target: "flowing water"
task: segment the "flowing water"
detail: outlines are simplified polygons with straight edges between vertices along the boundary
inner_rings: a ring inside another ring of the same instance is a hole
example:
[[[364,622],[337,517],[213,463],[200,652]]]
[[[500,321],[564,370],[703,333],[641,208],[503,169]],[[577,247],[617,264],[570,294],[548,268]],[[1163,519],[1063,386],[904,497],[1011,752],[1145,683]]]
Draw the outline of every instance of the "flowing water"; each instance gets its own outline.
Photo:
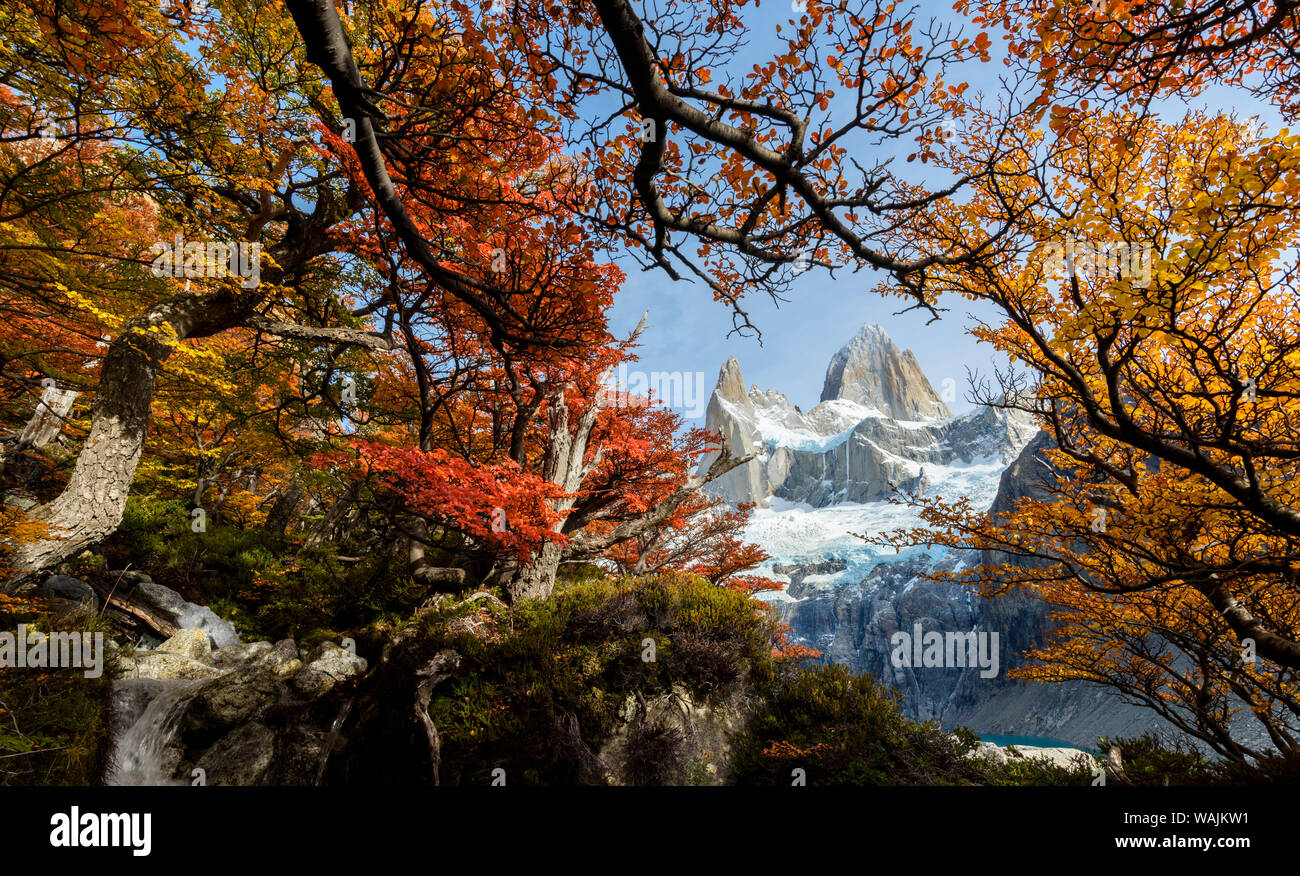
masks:
[[[199,682],[187,680],[123,679],[114,684],[110,725],[113,746],[105,779],[107,785],[186,785],[188,781],[172,777],[180,755],[174,744],[178,721],[189,696]]]
[[[321,786],[328,761],[333,751],[342,725],[350,711],[353,703],[353,699],[349,699],[343,703],[332,725],[324,746],[315,779],[315,786]]]

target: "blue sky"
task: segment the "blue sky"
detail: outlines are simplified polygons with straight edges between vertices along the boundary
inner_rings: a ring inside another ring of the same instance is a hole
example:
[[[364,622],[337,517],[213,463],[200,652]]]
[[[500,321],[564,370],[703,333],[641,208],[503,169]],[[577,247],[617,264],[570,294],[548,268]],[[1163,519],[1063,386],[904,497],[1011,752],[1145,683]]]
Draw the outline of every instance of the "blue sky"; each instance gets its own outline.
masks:
[[[992,311],[957,299],[945,304],[951,308],[940,321],[926,325],[929,314],[918,311],[895,317],[905,302],[872,293],[875,280],[871,274],[843,275],[832,281],[824,272],[810,271],[796,282],[789,302],[777,306],[765,295],[755,294],[750,302],[751,319],[763,332],[762,340],[727,335],[731,328],[730,312],[712,300],[702,285],[679,282],[632,267],[610,317],[615,334],[627,336],[645,311],[649,311],[648,328],[643,334],[638,368],[647,371],[703,371],[710,390],[721,366],[732,355],[738,360],[746,383],[779,390],[805,411],[819,400],[828,360],[867,322],[881,323],[901,348],[911,348],[937,390],[946,377],[957,382],[958,402],[949,406],[956,412],[966,410],[966,368],[986,373],[992,368],[991,351],[966,334],[971,311],[989,316]]]

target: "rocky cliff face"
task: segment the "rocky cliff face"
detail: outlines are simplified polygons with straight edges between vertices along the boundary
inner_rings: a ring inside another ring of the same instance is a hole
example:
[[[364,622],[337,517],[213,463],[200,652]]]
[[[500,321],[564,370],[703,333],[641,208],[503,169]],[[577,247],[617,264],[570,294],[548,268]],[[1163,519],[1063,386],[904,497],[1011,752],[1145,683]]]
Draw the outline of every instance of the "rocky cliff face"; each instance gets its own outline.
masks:
[[[753,460],[715,482],[710,490],[732,502],[766,503],[770,496],[823,508],[834,504],[882,501],[899,491],[925,494],[942,475],[940,468],[981,463],[1007,465],[1037,429],[1025,415],[984,407],[959,417],[925,421],[899,419],[883,414],[880,409],[849,399],[828,399],[805,414],[778,392],[753,387],[745,394],[739,364],[731,358],[722,368],[706,413],[706,427],[719,433],[723,443],[734,456],[754,456]],[[897,384],[888,393],[910,397],[934,392],[922,375],[919,383]],[[871,380],[853,384],[876,392]],[[947,408],[935,397],[938,407],[947,415]],[[897,350],[890,341],[886,348]]]
[[[872,502],[886,499],[897,491],[923,495],[931,489],[935,468],[993,458],[1004,464],[1034,429],[1027,421],[990,408],[982,408],[969,415],[934,424],[909,425],[884,417],[866,417],[837,442],[824,449],[800,450],[782,446],[771,449],[764,468],[772,494],[788,500],[820,507],[843,502]]]
[[[710,487],[731,502],[759,503],[749,536],[776,558],[770,572],[790,582],[772,600],[799,640],[822,651],[824,660],[847,664],[901,691],[908,715],[987,733],[1053,737],[1091,748],[1098,735],[1137,735],[1158,725],[1151,715],[1092,685],[1029,685],[1006,678],[1022,651],[1041,642],[1051,623],[1044,606],[1019,594],[987,601],[959,586],[925,581],[925,573],[998,558],[961,557],[935,550],[887,555],[851,537],[832,539],[818,534],[838,530],[869,534],[916,522],[909,509],[885,501],[899,492],[969,497],[976,506],[1006,511],[1022,496],[1039,495],[1057,475],[1043,454],[1049,441],[1025,415],[983,407],[961,416],[951,416],[909,353],[902,353],[878,326],[867,326],[831,360],[821,402],[806,414],[775,390],[745,389],[739,365],[733,358],[723,366],[705,423],[720,432],[731,453],[756,457]],[[997,634],[999,666],[991,677],[979,667],[893,666],[891,636],[918,631],[922,634]]]
[[[827,370],[820,401],[845,400],[879,410],[884,416],[907,421],[947,418],[952,414],[928,381],[911,350],[900,351],[882,327],[876,324],[867,324],[832,359]]]
[[[1127,704],[1104,687],[1080,683],[1057,685],[1028,684],[1008,678],[1007,671],[1021,664],[1019,653],[1042,642],[1051,625],[1047,607],[1017,593],[993,599],[980,598],[960,586],[923,580],[926,572],[952,569],[964,560],[951,555],[925,553],[902,561],[876,565],[863,579],[829,586],[790,585],[778,607],[801,640],[820,648],[828,661],[848,664],[901,691],[905,712],[916,719],[936,719],[946,726],[969,726],[981,733],[1051,737],[1091,748],[1099,736],[1131,736],[1166,728],[1150,711]],[[899,631],[913,631],[918,623],[925,633],[998,633],[999,673],[986,679],[978,667],[929,668],[892,666],[890,636]],[[1051,443],[1045,434],[1039,433],[1001,475],[992,511],[1009,510],[1021,496],[1040,496],[1056,474],[1042,453]],[[793,582],[804,570],[786,568]],[[999,558],[984,556],[978,562],[996,562]]]

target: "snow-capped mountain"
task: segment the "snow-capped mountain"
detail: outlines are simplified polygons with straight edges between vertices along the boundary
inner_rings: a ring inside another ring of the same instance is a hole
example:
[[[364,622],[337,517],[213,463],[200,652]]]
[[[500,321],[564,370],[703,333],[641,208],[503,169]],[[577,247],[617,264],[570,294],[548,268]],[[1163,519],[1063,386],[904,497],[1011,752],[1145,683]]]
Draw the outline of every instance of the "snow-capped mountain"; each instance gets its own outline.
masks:
[[[763,572],[786,583],[782,592],[768,595],[799,640],[822,651],[825,659],[854,666],[902,692],[907,713],[989,733],[1051,736],[1091,746],[1098,734],[1141,733],[1154,724],[1147,715],[1090,686],[1025,686],[1004,677],[1019,652],[1038,643],[1050,627],[1043,605],[1019,596],[989,602],[958,586],[925,581],[925,573],[986,559],[921,549],[898,553],[867,544],[853,533],[872,534],[921,523],[911,508],[888,500],[901,494],[970,498],[975,507],[1009,509],[1014,498],[1042,488],[1034,479],[1051,470],[1041,455],[1047,440],[1027,414],[985,407],[954,417],[909,350],[901,351],[879,325],[868,324],[830,360],[820,403],[805,413],[777,390],[745,389],[739,363],[733,357],[723,365],[705,419],[733,455],[755,457],[706,488],[731,503],[751,502],[758,505],[745,535],[772,555]],[[1000,664],[996,677],[983,677],[977,667],[898,667],[891,658],[895,633],[916,631],[918,623],[925,633],[998,633]]]
[[[744,389],[739,363],[733,357],[723,365],[706,413],[706,427],[720,433],[731,454],[755,458],[709,485],[709,490],[733,503],[752,502],[759,506],[750,536],[785,562],[825,560],[827,552],[852,553],[872,560],[876,553],[857,539],[845,538],[847,531],[876,531],[911,522],[906,510],[887,500],[900,494],[970,496],[987,508],[996,494],[999,475],[1038,431],[1031,418],[1023,413],[984,407],[953,417],[918,366],[911,351],[900,351],[879,325],[866,326],[830,360],[822,401],[805,414],[777,390]]]

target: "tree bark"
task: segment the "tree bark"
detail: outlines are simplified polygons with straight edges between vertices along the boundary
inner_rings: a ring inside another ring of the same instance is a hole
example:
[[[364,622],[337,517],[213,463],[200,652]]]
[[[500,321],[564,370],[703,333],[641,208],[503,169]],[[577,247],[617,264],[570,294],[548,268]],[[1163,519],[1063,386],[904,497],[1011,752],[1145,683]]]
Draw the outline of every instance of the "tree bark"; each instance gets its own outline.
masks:
[[[277,538],[283,538],[303,497],[305,491],[301,483],[297,479],[293,479],[283,488],[268,514],[263,528]]]
[[[408,571],[417,582],[436,592],[454,592],[464,588],[466,581],[466,572],[462,568],[433,566],[426,557],[427,523],[420,519],[415,522],[415,532],[409,536],[408,557]]]
[[[118,591],[115,587],[106,587],[91,580],[90,585],[102,598],[106,607],[118,610],[138,624],[165,639],[169,638],[179,632],[180,628],[169,619]]]
[[[520,566],[507,588],[512,604],[528,599],[546,599],[552,595],[562,556],[562,549],[555,542],[547,542],[535,553],[532,564]]]
[[[45,447],[59,437],[65,420],[79,394],[75,389],[62,390],[51,384],[43,392],[32,417],[18,440],[17,449],[34,448],[39,449]]]

